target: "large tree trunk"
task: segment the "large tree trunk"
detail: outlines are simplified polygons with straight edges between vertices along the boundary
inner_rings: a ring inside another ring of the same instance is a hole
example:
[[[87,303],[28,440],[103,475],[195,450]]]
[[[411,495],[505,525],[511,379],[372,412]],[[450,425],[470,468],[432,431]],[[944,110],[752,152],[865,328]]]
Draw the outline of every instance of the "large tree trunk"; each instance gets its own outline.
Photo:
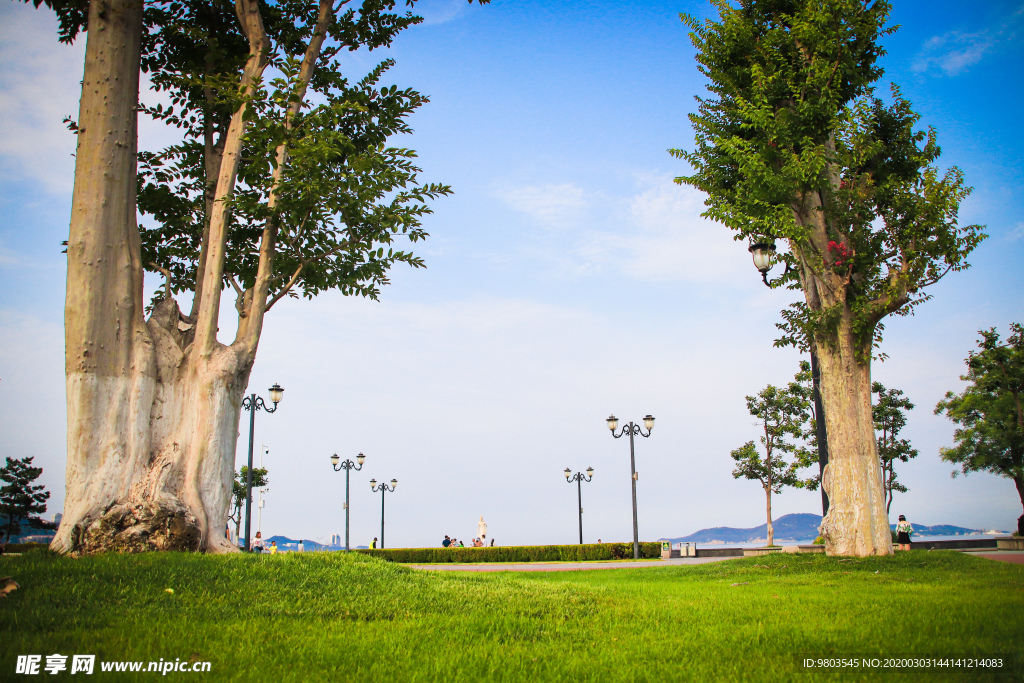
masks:
[[[859,556],[891,554],[891,537],[886,510],[885,492],[875,438],[871,405],[870,348],[862,348],[855,340],[849,315],[844,315],[839,323],[835,342],[815,340],[815,348],[821,373],[821,385],[828,439],[829,462],[824,471],[822,484],[829,498],[829,510],[822,522],[820,529],[828,554]]]
[[[231,548],[222,531],[227,516],[240,402],[247,382],[253,354],[219,344],[201,358],[192,352],[191,335],[173,299],[160,303],[147,323],[144,319],[143,278],[136,214],[136,117],[142,21],[142,0],[94,0],[91,4],[80,113],[75,182],[69,241],[66,310],[66,374],[68,437],[67,492],[63,520],[51,547],[61,552],[166,549],[226,551]]]

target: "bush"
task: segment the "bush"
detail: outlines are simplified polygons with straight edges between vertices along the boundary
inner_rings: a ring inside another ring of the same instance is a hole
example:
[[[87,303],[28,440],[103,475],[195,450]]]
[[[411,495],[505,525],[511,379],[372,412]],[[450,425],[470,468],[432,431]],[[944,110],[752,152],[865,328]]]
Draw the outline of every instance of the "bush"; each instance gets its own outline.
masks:
[[[604,543],[602,544],[493,547],[476,548],[468,547],[442,548],[357,549],[356,552],[399,563],[452,563],[507,562],[595,561],[633,558],[632,543]],[[640,544],[640,558],[656,558],[661,556],[661,544],[657,542],[645,542]]]
[[[7,543],[4,550],[4,553],[13,554],[21,554],[29,551],[44,550],[49,550],[49,545],[45,543],[28,542],[26,543]]]

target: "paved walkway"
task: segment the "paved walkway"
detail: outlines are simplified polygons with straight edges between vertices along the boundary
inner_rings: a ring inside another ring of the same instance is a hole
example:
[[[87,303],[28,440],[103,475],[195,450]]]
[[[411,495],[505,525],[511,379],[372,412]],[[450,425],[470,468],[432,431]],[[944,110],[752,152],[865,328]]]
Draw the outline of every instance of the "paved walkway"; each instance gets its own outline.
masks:
[[[1024,564],[1024,551],[1006,550],[1000,550],[998,551],[979,551],[967,553],[975,556],[998,561],[1020,564]]]
[[[540,562],[516,563],[421,564],[408,565],[414,568],[425,570],[491,572],[510,571],[529,572],[578,571],[585,570],[659,567],[683,565],[693,565],[732,559],[736,559],[729,557],[706,557],[704,558],[680,558],[668,560],[655,559],[651,560],[603,562],[599,561],[579,562]]]

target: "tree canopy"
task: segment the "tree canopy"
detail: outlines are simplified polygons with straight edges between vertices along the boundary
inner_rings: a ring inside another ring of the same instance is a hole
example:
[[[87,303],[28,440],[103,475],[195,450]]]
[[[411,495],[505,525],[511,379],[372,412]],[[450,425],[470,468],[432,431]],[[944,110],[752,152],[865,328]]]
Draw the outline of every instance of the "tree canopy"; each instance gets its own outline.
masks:
[[[907,439],[898,438],[900,432],[907,422],[906,412],[915,407],[900,389],[886,389],[880,382],[873,382],[871,392],[877,396],[872,408],[877,437],[878,453],[883,473],[883,480],[886,496],[886,512],[890,510],[894,492],[907,492],[908,488],[898,480],[894,467],[896,461],[907,462],[918,455],[917,449],[913,448]]]
[[[845,306],[851,310],[856,337],[867,350],[879,337],[878,321],[890,313],[905,314],[928,297],[923,290],[949,272],[968,267],[965,258],[984,236],[979,225],[958,226],[958,204],[969,192],[957,167],[941,172],[935,164],[940,152],[935,131],[918,129],[919,116],[895,86],[887,103],[875,95],[873,84],[883,75],[877,59],[885,53],[879,41],[896,29],[887,25],[891,5],[885,1],[841,0],[825,3],[802,0],[743,0],[735,6],[725,0],[713,0],[720,19],[701,22],[684,14],[701,72],[708,78],[710,97],[698,99],[698,111],[689,116],[697,137],[694,151],[669,150],[694,168],[693,174],[675,179],[707,193],[705,215],[736,231],[736,239],[763,241],[787,240],[789,249],[781,255],[788,269],[780,284],[803,288],[807,297],[784,313],[780,343],[807,347],[815,333],[830,339]]]
[[[760,482],[766,494],[768,537],[769,546],[773,541],[773,531],[771,515],[771,495],[780,493],[784,486],[804,487],[807,483],[799,478],[799,471],[815,463],[817,457],[801,443],[806,435],[805,426],[810,417],[810,400],[805,388],[796,381],[782,389],[769,384],[755,396],[746,396],[748,412],[758,420],[763,431],[759,439],[765,457],[762,456],[754,441],[749,441],[729,454],[737,464],[732,473],[734,478],[743,478]]]
[[[38,516],[45,512],[47,507],[46,502],[50,496],[43,485],[34,484],[35,480],[42,474],[43,468],[32,466],[33,456],[15,460],[8,456],[4,467],[0,469],[0,513],[3,517],[3,523],[0,527],[4,541],[21,533],[22,525],[27,524],[45,527],[49,524]]]
[[[978,350],[970,352],[966,361],[967,373],[959,377],[969,385],[960,393],[948,392],[935,408],[935,414],[944,414],[957,425],[953,437],[955,446],[940,448],[940,458],[961,467],[952,474],[987,471],[1013,480],[1024,506],[1024,386],[1024,325],[1012,322],[1010,335],[1003,344],[995,328],[979,331]],[[1024,526],[1023,514],[1018,526]]]

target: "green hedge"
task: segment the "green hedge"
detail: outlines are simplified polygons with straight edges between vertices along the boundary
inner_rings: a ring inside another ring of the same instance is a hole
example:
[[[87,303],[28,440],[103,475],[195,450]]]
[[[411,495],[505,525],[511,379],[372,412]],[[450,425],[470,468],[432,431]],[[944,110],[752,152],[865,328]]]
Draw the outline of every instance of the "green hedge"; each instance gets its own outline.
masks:
[[[605,543],[599,544],[533,546],[436,548],[360,549],[356,551],[392,562],[403,563],[447,563],[585,561],[628,559],[633,557],[632,543]],[[661,556],[661,544],[657,542],[645,542],[640,544],[640,558],[657,558]]]

